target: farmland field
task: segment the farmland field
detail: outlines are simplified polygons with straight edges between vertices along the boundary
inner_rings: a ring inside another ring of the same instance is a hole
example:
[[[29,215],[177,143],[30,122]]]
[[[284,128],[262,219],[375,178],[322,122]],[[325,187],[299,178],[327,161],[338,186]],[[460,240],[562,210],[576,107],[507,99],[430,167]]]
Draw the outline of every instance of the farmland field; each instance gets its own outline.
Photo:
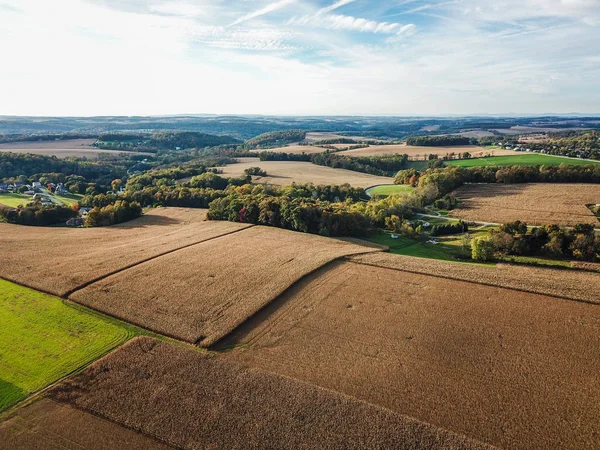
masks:
[[[72,140],[50,141],[24,142],[4,143],[0,144],[0,152],[27,153],[50,156],[57,156],[58,158],[77,157],[87,157],[96,158],[102,154],[134,153],[129,152],[114,150],[104,150],[95,148],[91,146],[97,139],[74,139]],[[146,154],[144,153],[135,153],[136,154]]]
[[[515,155],[519,153],[510,150],[498,149],[490,150],[482,147],[474,146],[460,146],[438,147],[414,146],[408,146],[405,144],[398,144],[396,145],[376,145],[365,148],[343,151],[338,154],[342,155],[359,157],[360,156],[381,156],[395,154],[406,154],[412,158],[423,158],[427,155],[434,154],[441,156],[451,153],[461,153],[468,152],[475,156],[493,155],[497,156],[504,155]]]
[[[6,193],[4,194],[0,194],[0,204],[3,205],[15,208],[21,205],[26,205],[32,201],[32,196],[28,195],[20,194]]]
[[[50,396],[19,411],[0,426],[0,442],[12,442],[11,449],[27,449],[28,428],[38,427],[51,432],[55,428],[62,435],[85,442],[85,436],[97,434],[102,437],[108,432],[127,437],[122,428],[126,427],[176,448],[225,448],[229,449],[256,448],[398,448],[409,450],[445,449],[449,450],[490,448],[466,438],[337,393],[291,379],[249,368],[218,358],[210,357],[188,348],[159,342],[148,338],[137,338],[79,374],[52,389]],[[75,431],[85,424],[81,438]],[[61,419],[74,417],[76,422]]]
[[[447,163],[455,166],[466,167],[491,166],[509,166],[518,165],[522,166],[533,165],[558,165],[562,164],[569,165],[578,165],[599,164],[600,162],[591,161],[587,160],[538,154],[523,154],[522,152],[513,156],[500,156],[449,161]]]
[[[205,221],[207,211],[198,209],[170,208],[158,208],[150,211],[140,218],[120,225],[101,228],[75,228],[29,227],[0,223],[0,245],[3,250],[0,276],[61,296],[83,284],[152,257],[209,239],[246,228],[247,225],[228,222]]]
[[[264,149],[250,150],[254,153],[267,152],[286,153],[293,154],[300,154],[304,153],[309,154],[321,153],[326,151],[326,149],[321,147],[311,146],[293,145],[288,146],[269,149]]]
[[[382,196],[398,195],[407,194],[414,191],[413,187],[406,185],[396,185],[393,184],[389,185],[382,185],[376,186],[367,190],[367,194],[373,196],[377,195]]]
[[[600,304],[600,292],[597,288],[597,274],[590,272],[574,271],[546,268],[530,267],[501,264],[495,266],[468,264],[459,264],[452,262],[395,255],[387,253],[373,253],[373,254],[353,256],[346,258],[352,261],[362,264],[405,271],[409,272],[429,275],[456,280],[460,280],[501,287]]]
[[[395,239],[391,238],[391,233],[379,231],[368,238],[370,241],[380,245],[386,246],[390,248],[389,252],[393,254],[448,261],[456,261],[455,255],[461,256],[461,248],[449,248],[445,246],[422,242],[400,235]]]
[[[14,193],[7,193],[5,194],[0,194],[0,205],[3,205],[15,208],[22,204],[24,206],[33,201],[31,195],[18,194]],[[83,196],[78,194],[57,195],[55,194],[46,194],[49,196],[54,198],[65,205],[70,206],[78,202]]]
[[[59,299],[0,279],[0,412],[34,392],[44,387],[104,354],[129,338],[131,334],[129,330],[113,322],[64,303]]]
[[[40,449],[40,442],[44,443],[44,449],[69,450],[100,450],[117,449],[140,450],[168,450],[174,448],[128,428],[118,425],[73,407],[47,398],[43,398],[18,410],[3,422],[0,422],[0,450],[21,450]]]
[[[366,247],[339,240],[274,228],[258,226],[180,250],[144,263],[99,281],[73,294],[70,298],[82,304],[167,335],[208,346],[224,336],[302,277],[335,259],[347,255],[376,251],[374,247]]]
[[[306,183],[334,185],[339,185],[347,183],[355,187],[364,188],[382,184],[393,184],[393,178],[378,176],[347,170],[316,165],[309,162],[299,162],[261,161],[257,158],[242,158],[239,163],[223,167],[223,177],[238,177],[243,175],[245,169],[252,167],[259,167],[267,172],[267,177],[254,177],[255,182],[259,183],[279,185],[290,185],[294,183],[306,184]]]
[[[541,449],[555,448],[572,449],[597,448],[597,418],[600,413],[600,386],[596,382],[600,367],[598,358],[600,311],[597,306],[532,294],[339,261],[303,280],[267,309],[239,329],[230,339],[238,347],[225,355],[229,358],[259,369],[287,376],[340,392],[431,424],[504,448]]]
[[[84,195],[78,194],[71,194],[61,195],[53,194],[52,196],[62,203],[69,206],[79,202],[83,196]]]
[[[585,205],[600,203],[600,185],[594,184],[559,184],[544,183],[540,184],[516,184],[512,185],[498,184],[471,184],[465,185],[455,191],[456,198],[460,201],[457,209],[451,211],[450,215],[468,220],[497,223],[505,223],[520,220],[532,225],[554,224],[569,225],[574,225],[578,223],[587,223],[600,226],[598,219]]]

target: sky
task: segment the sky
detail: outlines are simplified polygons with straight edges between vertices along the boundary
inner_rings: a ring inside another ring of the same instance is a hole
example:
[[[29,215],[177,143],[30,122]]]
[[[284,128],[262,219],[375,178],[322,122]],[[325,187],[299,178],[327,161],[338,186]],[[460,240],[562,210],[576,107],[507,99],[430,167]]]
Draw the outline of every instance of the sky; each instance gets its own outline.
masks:
[[[0,115],[88,116],[103,115],[237,114],[294,115],[392,115],[600,113],[600,0],[55,0],[0,0]]]

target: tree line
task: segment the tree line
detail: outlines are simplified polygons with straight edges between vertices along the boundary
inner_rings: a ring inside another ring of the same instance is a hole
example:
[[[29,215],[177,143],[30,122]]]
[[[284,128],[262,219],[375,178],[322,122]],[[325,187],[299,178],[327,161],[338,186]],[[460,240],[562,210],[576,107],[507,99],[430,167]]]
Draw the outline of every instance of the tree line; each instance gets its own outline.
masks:
[[[87,227],[95,227],[108,226],[125,222],[140,217],[142,214],[142,209],[139,203],[135,202],[130,203],[124,200],[117,200],[113,203],[102,206],[97,206],[88,212],[84,225]]]
[[[407,144],[411,146],[422,146],[431,147],[450,146],[469,145],[474,142],[470,138],[457,135],[446,135],[444,136],[421,136],[411,137],[406,140]]]
[[[354,157],[336,154],[335,152],[326,151],[322,153],[312,154],[291,154],[280,152],[260,152],[259,157],[261,161],[292,161],[311,162],[314,164],[324,166],[349,170],[381,176],[394,176],[398,171],[407,167],[409,163],[408,155],[395,155]]]
[[[508,184],[525,183],[600,183],[600,164],[595,164],[575,166],[561,164],[557,166],[498,166],[458,167],[451,166],[442,168],[431,169],[421,172],[414,169],[400,170],[395,177],[394,184],[406,184],[414,186],[421,186],[427,184],[434,184],[439,188],[442,195],[446,194],[466,183],[504,183]]]
[[[571,230],[554,224],[535,228],[529,230],[526,223],[518,221],[500,226],[500,230],[490,230],[489,235],[475,239],[472,243],[472,256],[474,260],[487,261],[497,257],[516,256],[546,256],[564,259],[574,259],[590,261],[600,261],[600,237],[596,235],[593,224],[577,224]]]
[[[60,223],[64,223],[69,219],[77,216],[77,212],[72,208],[61,205],[44,206],[40,204],[31,204],[33,205],[15,208],[0,207],[0,219],[8,223],[33,226],[48,226]]]

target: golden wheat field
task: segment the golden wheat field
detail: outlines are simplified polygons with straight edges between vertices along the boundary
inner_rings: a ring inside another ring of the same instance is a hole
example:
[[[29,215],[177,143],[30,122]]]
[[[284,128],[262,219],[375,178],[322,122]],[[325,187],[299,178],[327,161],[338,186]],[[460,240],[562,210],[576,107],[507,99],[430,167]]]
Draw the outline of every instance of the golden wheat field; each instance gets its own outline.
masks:
[[[412,159],[422,159],[427,155],[435,154],[441,157],[451,153],[462,153],[467,152],[471,153],[472,157],[489,156],[515,155],[520,153],[514,151],[501,149],[493,150],[475,146],[460,146],[438,147],[414,146],[409,146],[405,144],[398,144],[394,145],[373,145],[369,147],[358,149],[343,151],[339,153],[340,155],[353,156],[357,157],[362,156],[381,156],[397,154],[401,155],[406,154]]]
[[[105,154],[117,154],[124,153],[145,154],[149,155],[151,153],[138,153],[113,150],[108,150],[98,149],[91,146],[97,139],[73,139],[71,140],[49,141],[5,143],[0,144],[0,152],[27,153],[50,156],[55,156],[59,158],[76,157],[81,157],[96,158],[100,155]]]
[[[459,207],[451,212],[452,216],[468,220],[499,223],[505,223],[519,220],[532,225],[554,224],[567,225],[574,225],[578,223],[588,223],[600,226],[600,222],[585,205],[600,203],[600,185],[594,184],[559,184],[545,183],[543,184],[516,184],[512,185],[496,184],[472,184],[463,186],[454,192],[460,202]]]
[[[347,183],[355,187],[366,188],[382,184],[393,184],[393,178],[377,176],[353,171],[316,165],[309,162],[261,161],[257,158],[242,158],[239,163],[222,167],[224,177],[238,177],[243,175],[245,169],[252,167],[259,167],[267,172],[267,177],[253,177],[255,182],[260,183],[278,185],[290,185],[294,183],[306,184],[311,183],[318,185],[339,185]]]
[[[598,352],[600,345],[600,310],[597,306],[567,300],[345,262],[337,262],[302,281],[231,336],[225,344],[237,344],[234,350],[225,354],[227,358],[261,369],[315,384],[502,448],[529,449],[597,449],[597,419],[600,412],[600,385],[596,382],[600,367]]]
[[[95,433],[100,438],[110,433],[107,443],[126,437],[134,430],[144,435],[131,440],[135,445],[127,448],[142,448],[142,444],[149,443],[149,448],[164,448],[154,440],[176,448],[194,449],[219,448],[236,449],[259,448],[324,448],[433,450],[486,449],[490,447],[460,436],[331,391],[206,355],[180,345],[174,345],[147,338],[138,338],[51,390],[50,397],[21,410],[0,427],[0,448],[9,441],[11,450],[30,449],[32,428],[48,435],[48,441],[57,443],[57,448],[78,448],[73,443],[89,443],[85,437]],[[111,448],[90,442],[92,448]]]
[[[206,221],[206,210],[177,208],[158,208],[150,211],[140,218],[123,224],[102,228],[65,228],[31,227],[0,223],[0,247],[3,251],[0,267],[0,277],[61,296],[92,280],[161,254],[209,239],[246,228],[248,225],[225,222]]]
[[[380,250],[356,245],[348,242],[274,228],[258,226],[180,250],[151,260],[104,279],[72,294],[70,298],[82,304],[161,333],[208,347],[224,336],[271,301],[302,277],[333,260],[343,256]]]

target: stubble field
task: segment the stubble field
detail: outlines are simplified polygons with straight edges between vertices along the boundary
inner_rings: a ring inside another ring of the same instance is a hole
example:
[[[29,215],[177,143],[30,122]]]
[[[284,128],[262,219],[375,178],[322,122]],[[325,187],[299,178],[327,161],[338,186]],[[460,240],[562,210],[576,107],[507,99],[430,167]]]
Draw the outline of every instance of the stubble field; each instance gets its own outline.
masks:
[[[588,184],[518,184],[514,185],[494,184],[471,184],[463,186],[454,192],[460,202],[459,207],[451,212],[451,215],[462,219],[487,222],[504,223],[520,220],[531,225],[556,224],[567,225],[574,225],[578,223],[587,223],[600,226],[598,220],[585,205],[600,203],[600,185]]]
[[[61,296],[78,287],[95,279],[157,255],[243,229],[248,225],[226,222],[206,221],[206,210],[177,208],[153,209],[140,218],[123,224],[109,227],[80,229],[43,227],[30,227],[0,223],[0,246],[3,250],[0,276],[46,292]]]
[[[440,427],[504,448],[541,449],[555,448],[572,449],[597,448],[597,418],[600,413],[600,389],[597,382],[600,365],[598,358],[600,311],[597,306],[531,294],[350,263],[335,263],[298,284],[271,306],[267,320],[261,321],[260,315],[239,329],[228,341],[239,345],[226,357],[260,369],[292,377],[349,395]]]
[[[405,144],[398,144],[396,145],[375,145],[365,148],[343,151],[339,153],[340,155],[353,156],[357,157],[362,156],[381,156],[397,154],[406,154],[412,158],[422,158],[426,155],[436,154],[440,157],[452,153],[462,153],[467,152],[471,153],[472,157],[488,156],[515,155],[519,153],[509,150],[500,149],[494,150],[476,146],[459,146],[437,147],[415,146],[408,146]]]
[[[0,426],[0,448],[8,437],[16,444],[12,449],[26,449],[26,432],[16,436],[12,429],[32,423],[31,417],[42,419],[52,427],[56,421],[75,415],[76,422],[64,421],[60,430],[61,435],[71,436],[81,423],[95,428],[103,435],[107,430],[120,436],[124,426],[176,448],[198,449],[203,448],[402,448],[407,450],[420,449],[485,449],[489,447],[459,436],[342,395],[294,380],[207,356],[187,348],[163,343],[147,338],[138,338],[52,390],[51,399],[40,405],[35,404],[23,410]],[[73,414],[73,407],[95,415],[93,422],[86,413]],[[39,413],[36,409],[47,410],[51,420]],[[66,408],[49,401],[57,401],[70,406]],[[113,423],[107,429],[105,420]],[[82,430],[84,436],[91,430]]]
[[[0,152],[24,153],[28,153],[49,156],[55,156],[59,158],[76,157],[81,157],[96,158],[102,154],[109,154],[130,153],[152,155],[149,153],[138,153],[115,150],[108,150],[98,149],[91,146],[97,139],[74,139],[72,140],[48,141],[6,143],[0,144]]]
[[[386,253],[375,253],[363,255],[349,256],[348,260],[362,264],[445,278],[455,280],[464,281],[553,296],[568,299],[600,304],[600,291],[597,287],[598,283],[598,275],[590,272],[575,271],[517,265],[499,264],[495,266],[486,266],[471,264],[460,264],[452,262],[397,255]]]
[[[264,184],[283,185],[290,185],[294,183],[322,185],[341,185],[347,183],[355,187],[364,188],[384,184],[393,184],[393,178],[377,176],[343,169],[336,169],[307,162],[261,161],[257,158],[242,158],[240,163],[222,167],[224,177],[238,177],[243,175],[245,169],[252,167],[259,167],[267,172],[267,177],[253,177],[255,182]]]
[[[343,241],[268,227],[255,227],[224,237],[218,238],[159,257],[99,281],[70,295],[77,302],[152,330],[190,342],[208,346],[224,336],[304,276],[333,260],[343,256],[380,250]]]
[[[168,450],[174,448],[135,431],[75,408],[69,405],[57,402],[48,398],[43,398],[30,405],[23,407],[5,421],[0,423],[0,450],[29,450],[33,449],[56,450],[105,450],[116,449],[139,450]]]
[[[325,148],[313,146],[305,145],[290,145],[288,146],[269,149],[250,150],[254,153],[267,152],[284,153],[293,154],[300,154],[304,153],[309,154],[313,154],[325,152],[326,150]]]

